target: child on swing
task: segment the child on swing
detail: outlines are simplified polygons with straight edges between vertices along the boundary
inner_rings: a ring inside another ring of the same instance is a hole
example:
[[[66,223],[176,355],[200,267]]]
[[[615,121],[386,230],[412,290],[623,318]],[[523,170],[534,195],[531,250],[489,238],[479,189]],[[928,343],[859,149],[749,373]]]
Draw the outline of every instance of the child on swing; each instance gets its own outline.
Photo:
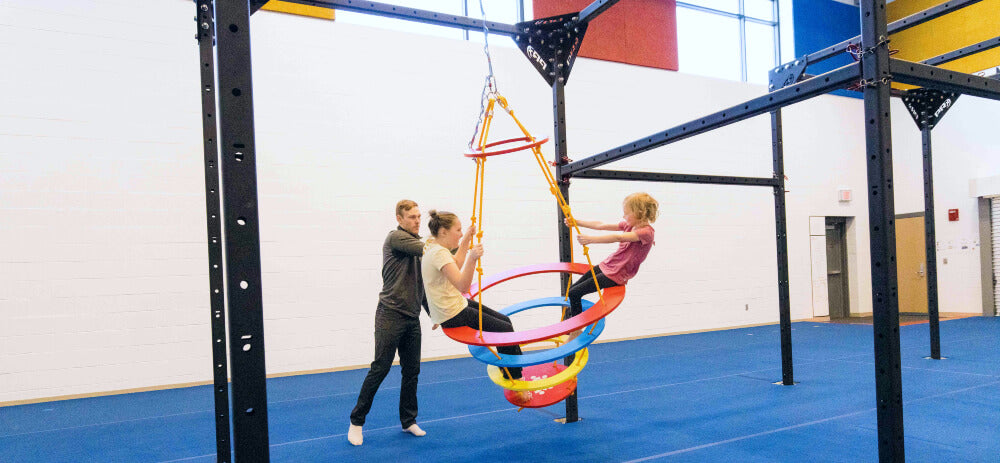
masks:
[[[656,220],[658,213],[658,202],[647,193],[641,192],[628,195],[623,202],[623,221],[616,223],[605,223],[598,221],[575,220],[576,224],[584,228],[607,231],[617,231],[617,233],[598,235],[587,235],[581,234],[576,238],[581,245],[588,245],[594,243],[620,243],[617,250],[595,267],[596,279],[601,289],[624,285],[637,274],[640,265],[646,258],[654,242],[655,231],[650,224]],[[594,282],[594,276],[589,272],[580,277],[568,290],[567,295],[571,304],[567,318],[582,313],[581,299],[584,295],[597,292]],[[570,334],[570,339],[576,338],[582,330],[577,330]],[[566,226],[571,226],[567,218]]]

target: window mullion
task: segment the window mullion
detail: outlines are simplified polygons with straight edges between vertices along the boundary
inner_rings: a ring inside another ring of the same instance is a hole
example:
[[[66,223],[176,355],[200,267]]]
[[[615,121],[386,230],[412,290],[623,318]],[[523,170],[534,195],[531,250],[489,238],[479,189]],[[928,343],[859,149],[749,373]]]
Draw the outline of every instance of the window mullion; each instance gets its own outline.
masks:
[[[462,0],[463,15],[467,17],[469,16],[468,0]],[[463,32],[464,40],[469,41],[470,39],[469,29],[463,29]]]
[[[744,0],[739,0],[739,13],[738,17],[739,21],[740,53],[741,65],[741,79],[744,83],[748,81],[746,37],[746,19],[744,5]]]

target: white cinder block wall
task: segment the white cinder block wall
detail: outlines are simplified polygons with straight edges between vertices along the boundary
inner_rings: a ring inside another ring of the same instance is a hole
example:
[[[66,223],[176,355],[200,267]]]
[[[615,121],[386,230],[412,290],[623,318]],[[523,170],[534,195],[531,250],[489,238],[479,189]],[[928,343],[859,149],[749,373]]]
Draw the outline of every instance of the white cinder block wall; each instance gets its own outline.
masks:
[[[198,62],[191,1],[0,1],[0,57],[11,70],[0,75],[5,91],[0,94],[0,315],[0,402],[211,380],[211,366]],[[381,243],[394,224],[393,205],[401,197],[417,200],[425,214],[432,208],[452,210],[466,221],[471,211],[474,165],[461,156],[479,109],[478,99],[486,67],[480,44],[262,12],[253,17],[253,58],[267,363],[270,374],[360,365],[370,362],[374,310],[380,285]],[[621,306],[609,319],[604,339],[777,322],[773,196],[769,188],[574,180],[570,191],[576,217],[611,221],[619,219],[621,197],[643,189],[661,200],[657,244]],[[854,312],[871,312],[862,105],[860,100],[824,96],[784,111],[792,319],[812,317],[808,216],[854,216]],[[579,159],[763,94],[761,87],[580,58],[566,89],[569,157]],[[960,246],[977,235],[968,179],[998,174],[996,143],[985,124],[999,111],[995,105],[964,96],[935,132],[940,257],[950,261],[940,268],[942,311],[980,311],[977,255]],[[491,158],[487,164],[485,218],[486,272],[557,260],[555,205],[533,160],[523,153]],[[607,168],[767,177],[771,175],[770,126],[766,115],[613,164]],[[552,135],[551,92],[515,48],[495,46],[492,53],[498,82],[520,118],[537,136]],[[921,211],[919,135],[901,107],[893,107],[897,177],[917,175],[915,183],[897,181],[897,212]],[[536,276],[504,284],[486,293],[486,303],[498,308],[517,301],[556,294],[558,277]],[[425,317],[424,357],[463,355],[465,349],[431,328]],[[515,317],[519,330],[553,322],[556,312],[540,310]],[[517,135],[502,115],[497,116],[494,136]],[[846,186],[856,191],[853,203],[838,203],[835,191]],[[968,210],[959,223],[946,223],[946,208]],[[593,246],[595,262],[611,253],[613,246]]]

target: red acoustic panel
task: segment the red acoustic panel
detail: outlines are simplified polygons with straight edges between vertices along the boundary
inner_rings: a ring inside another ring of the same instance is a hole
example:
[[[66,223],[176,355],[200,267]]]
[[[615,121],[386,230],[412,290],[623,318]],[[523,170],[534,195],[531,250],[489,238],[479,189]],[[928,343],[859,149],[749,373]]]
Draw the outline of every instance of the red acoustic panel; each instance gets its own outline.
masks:
[[[590,22],[578,56],[677,71],[678,62],[675,0],[622,0]],[[581,11],[594,0],[533,0],[533,12],[536,19]]]

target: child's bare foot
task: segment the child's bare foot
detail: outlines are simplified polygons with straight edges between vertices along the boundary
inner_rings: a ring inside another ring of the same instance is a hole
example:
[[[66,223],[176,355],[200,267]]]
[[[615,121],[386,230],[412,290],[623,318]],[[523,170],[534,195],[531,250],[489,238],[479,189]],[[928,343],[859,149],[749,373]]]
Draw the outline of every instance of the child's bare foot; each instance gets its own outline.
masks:
[[[514,396],[515,401],[521,404],[527,403],[531,400],[533,396],[531,391],[515,391]]]

